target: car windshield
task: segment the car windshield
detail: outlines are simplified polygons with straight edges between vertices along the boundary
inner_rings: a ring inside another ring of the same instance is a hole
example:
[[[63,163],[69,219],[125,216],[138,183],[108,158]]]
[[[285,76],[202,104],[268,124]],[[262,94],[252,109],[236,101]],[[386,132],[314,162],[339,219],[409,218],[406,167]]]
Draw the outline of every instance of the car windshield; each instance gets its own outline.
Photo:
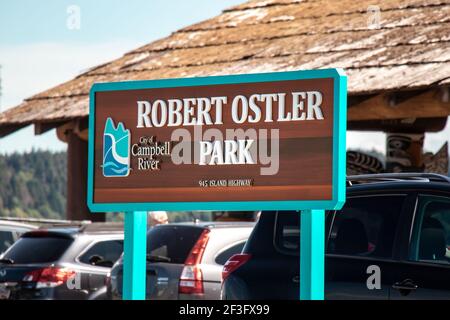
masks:
[[[68,238],[54,237],[23,237],[18,240],[4,255],[2,258],[11,260],[15,264],[42,263],[54,262],[54,261],[58,260],[71,244],[73,240]]]
[[[192,248],[195,244],[203,230],[203,228],[187,226],[162,226],[153,228],[148,232],[147,241],[147,260],[150,262],[164,262],[178,264],[182,264],[184,263]]]

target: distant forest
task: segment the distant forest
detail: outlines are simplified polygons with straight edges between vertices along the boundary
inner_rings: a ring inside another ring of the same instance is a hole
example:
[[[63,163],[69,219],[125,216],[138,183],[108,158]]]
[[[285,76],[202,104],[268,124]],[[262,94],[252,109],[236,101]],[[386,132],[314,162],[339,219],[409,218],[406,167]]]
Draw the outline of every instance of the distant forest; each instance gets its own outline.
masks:
[[[0,216],[26,217],[37,218],[48,218],[52,219],[65,218],[66,194],[66,183],[67,157],[66,152],[32,151],[28,153],[17,153],[6,155],[0,155]]]
[[[32,151],[28,153],[15,153],[7,155],[0,155],[0,216],[28,218],[65,219],[67,188],[67,156],[66,152]],[[205,221],[211,219],[210,213],[206,212],[187,213],[185,212],[171,212],[169,215],[169,221],[177,222],[198,219]],[[120,221],[124,219],[122,214],[113,213],[107,215],[107,220],[116,221]]]

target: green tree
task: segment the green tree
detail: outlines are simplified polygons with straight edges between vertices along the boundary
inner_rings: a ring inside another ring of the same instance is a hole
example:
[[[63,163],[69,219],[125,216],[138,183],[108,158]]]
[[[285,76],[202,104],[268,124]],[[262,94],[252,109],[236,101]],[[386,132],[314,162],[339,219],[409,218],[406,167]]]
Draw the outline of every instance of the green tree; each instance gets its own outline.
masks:
[[[55,152],[32,150],[31,152],[25,153],[16,153],[8,155],[0,155],[0,216],[32,217],[35,218],[64,218],[66,202],[67,157],[66,152]]]

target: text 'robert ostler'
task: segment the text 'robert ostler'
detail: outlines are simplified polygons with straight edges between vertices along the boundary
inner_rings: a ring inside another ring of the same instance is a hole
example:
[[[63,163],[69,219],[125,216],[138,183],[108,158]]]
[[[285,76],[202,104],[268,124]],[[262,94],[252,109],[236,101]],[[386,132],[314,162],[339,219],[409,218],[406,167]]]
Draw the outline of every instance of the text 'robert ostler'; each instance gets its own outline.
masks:
[[[236,95],[231,101],[225,96],[204,97],[147,101],[137,101],[137,128],[203,126],[219,126],[224,124],[223,113],[224,107],[231,103],[231,121],[236,124],[249,124],[279,122],[324,120],[322,109],[322,93],[318,91],[291,92],[292,98],[292,104],[286,105],[286,93],[253,94],[248,97],[243,95]],[[206,165],[256,164],[256,162],[250,151],[255,140],[246,138],[234,140],[227,135],[224,139],[214,139],[214,141],[203,140],[199,142],[199,150],[198,165]],[[278,151],[272,149],[271,153]],[[274,106],[276,101],[277,107]]]

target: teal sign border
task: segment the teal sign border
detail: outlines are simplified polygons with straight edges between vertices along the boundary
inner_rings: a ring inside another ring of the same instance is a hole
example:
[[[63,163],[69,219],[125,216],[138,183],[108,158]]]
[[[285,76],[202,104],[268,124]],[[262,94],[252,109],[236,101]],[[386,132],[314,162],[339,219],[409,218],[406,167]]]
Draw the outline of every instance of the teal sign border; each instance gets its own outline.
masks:
[[[163,210],[168,211],[203,210],[219,210],[236,211],[247,210],[251,211],[262,210],[312,210],[316,209],[331,210],[339,210],[345,202],[346,156],[346,144],[347,86],[347,78],[342,69],[337,69],[327,69],[266,73],[219,76],[172,79],[132,81],[105,83],[95,83],[90,90],[89,123],[88,168],[88,182],[87,203],[90,210],[94,212],[141,211]],[[110,91],[184,87],[247,83],[267,82],[293,80],[323,79],[326,78],[334,78],[333,137],[333,155],[332,200],[249,201],[209,202],[171,202],[131,203],[93,203],[94,179],[94,153],[95,119],[95,94],[99,92]]]

